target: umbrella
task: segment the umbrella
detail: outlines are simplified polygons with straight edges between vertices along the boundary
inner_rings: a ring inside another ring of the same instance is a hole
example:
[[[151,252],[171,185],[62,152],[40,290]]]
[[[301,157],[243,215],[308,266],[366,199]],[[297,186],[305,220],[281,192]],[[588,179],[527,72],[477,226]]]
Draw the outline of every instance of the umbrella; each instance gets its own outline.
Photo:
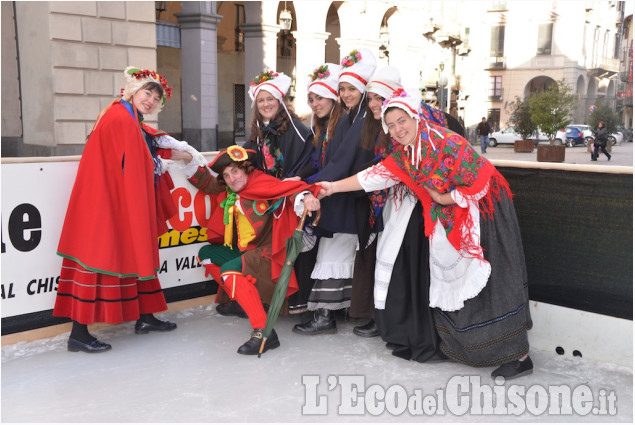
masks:
[[[289,281],[295,260],[303,248],[303,229],[308,210],[305,209],[303,213],[300,221],[292,236],[287,239],[286,244],[286,255],[283,267],[278,278],[267,314],[267,319],[263,333],[263,338],[259,352],[258,357],[260,357],[264,349],[265,343],[270,334],[279,315],[280,310],[285,299]],[[320,218],[320,211],[318,210],[315,218],[312,224],[316,226]]]

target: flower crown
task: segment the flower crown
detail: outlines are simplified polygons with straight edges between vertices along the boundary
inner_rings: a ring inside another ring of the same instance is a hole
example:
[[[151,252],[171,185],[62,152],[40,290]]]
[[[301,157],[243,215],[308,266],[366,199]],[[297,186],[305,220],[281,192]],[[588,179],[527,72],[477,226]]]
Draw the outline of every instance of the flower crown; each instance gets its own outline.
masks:
[[[265,70],[258,74],[250,84],[252,86],[254,86],[273,79],[279,75],[278,73],[273,71],[274,70],[268,70],[270,71]]]
[[[315,69],[313,73],[309,74],[309,78],[310,77],[312,82],[316,80],[317,79],[322,79],[326,78],[330,76],[330,72],[328,68],[328,65],[324,64]]]
[[[384,100],[381,107],[385,107],[392,99],[399,98],[407,97],[410,95],[402,88],[398,88],[400,89],[395,90],[390,97],[390,98]]]
[[[362,56],[360,52],[356,49],[352,51],[351,51],[349,55],[344,57],[341,62],[341,66],[345,68],[349,67],[358,62],[362,59]]]
[[[162,105],[164,105],[167,99],[170,99],[172,94],[173,89],[170,87],[168,85],[167,79],[162,75],[153,70],[134,68],[127,69],[127,73],[138,80],[146,79],[150,79],[160,84],[164,91]],[[123,94],[123,88],[122,91]]]

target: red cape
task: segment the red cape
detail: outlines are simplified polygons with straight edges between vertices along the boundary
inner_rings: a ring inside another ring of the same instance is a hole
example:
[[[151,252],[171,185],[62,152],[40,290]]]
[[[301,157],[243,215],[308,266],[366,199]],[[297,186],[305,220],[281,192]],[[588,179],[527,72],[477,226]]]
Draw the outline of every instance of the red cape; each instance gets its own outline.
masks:
[[[102,112],[91,133],[84,150],[70,199],[58,248],[58,255],[77,261],[89,270],[122,277],[135,276],[141,279],[153,278],[159,266],[156,202],[154,180],[154,163],[136,120],[119,101],[115,101]]]
[[[271,201],[286,197],[306,190],[311,191],[316,198],[321,186],[309,185],[300,181],[281,181],[259,170],[254,170],[249,174],[246,186],[239,193],[241,198],[256,201],[262,200]],[[299,219],[294,211],[293,206],[288,199],[283,209],[276,210],[273,223],[272,236],[271,277],[273,282],[277,281],[283,266],[286,255],[286,240],[291,237],[299,223]],[[225,225],[223,223],[224,210],[219,206],[212,212],[207,228],[208,240],[212,243],[223,243]],[[295,275],[292,271],[286,296],[298,291],[298,286]],[[227,193],[223,192],[217,197],[218,205],[226,198]]]

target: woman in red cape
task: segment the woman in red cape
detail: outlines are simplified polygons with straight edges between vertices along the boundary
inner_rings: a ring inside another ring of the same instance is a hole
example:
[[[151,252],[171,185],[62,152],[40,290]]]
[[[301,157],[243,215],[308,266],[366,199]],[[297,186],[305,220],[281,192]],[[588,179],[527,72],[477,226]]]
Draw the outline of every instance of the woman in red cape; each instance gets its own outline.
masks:
[[[181,168],[189,177],[205,159],[186,143],[175,140],[164,132],[152,128],[142,123],[143,115],[159,111],[172,92],[164,77],[155,72],[129,66],[124,72],[127,82],[120,99],[113,101],[98,117],[84,149],[69,202],[57,252],[63,259],[57,296],[53,315],[73,319],[73,326],[68,342],[68,350],[95,353],[110,350],[112,345],[100,341],[88,332],[87,326],[96,322],[119,323],[136,319],[135,332],[142,334],[151,331],[169,331],[176,328],[176,324],[158,319],[152,314],[164,310],[167,306],[157,275],[159,267],[158,236],[168,230],[166,220],[178,212],[170,194],[173,184],[167,169],[173,164]]]

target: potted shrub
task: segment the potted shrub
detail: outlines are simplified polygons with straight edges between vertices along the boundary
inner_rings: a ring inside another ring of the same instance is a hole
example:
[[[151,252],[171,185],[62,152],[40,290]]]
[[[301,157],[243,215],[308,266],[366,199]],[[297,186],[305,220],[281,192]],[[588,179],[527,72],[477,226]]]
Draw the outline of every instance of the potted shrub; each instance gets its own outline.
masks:
[[[511,103],[511,118],[509,122],[513,124],[515,132],[521,136],[521,140],[516,140],[514,143],[514,152],[533,152],[534,146],[534,140],[531,139],[531,136],[538,131],[538,126],[532,121],[528,99],[522,99],[517,95],[515,101]]]
[[[559,129],[563,128],[571,122],[570,118],[574,103],[574,97],[571,88],[566,85],[563,79],[548,87],[545,91],[535,94],[529,98],[529,103],[531,118],[534,123],[546,134],[549,139],[549,145],[538,145],[537,154],[537,161],[550,162],[563,162],[565,157],[565,145],[555,145],[555,136]]]

